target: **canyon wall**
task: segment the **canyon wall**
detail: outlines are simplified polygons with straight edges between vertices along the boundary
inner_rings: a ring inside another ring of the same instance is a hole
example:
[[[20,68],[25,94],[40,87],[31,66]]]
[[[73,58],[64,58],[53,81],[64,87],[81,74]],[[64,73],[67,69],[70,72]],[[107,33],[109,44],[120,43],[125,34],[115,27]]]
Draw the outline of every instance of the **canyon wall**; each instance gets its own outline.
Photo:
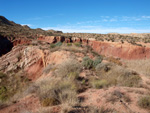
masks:
[[[65,41],[66,43],[73,42],[73,43],[78,42],[82,43],[82,44],[91,46],[93,49],[94,50],[98,53],[102,55],[109,56],[117,57],[118,58],[131,60],[142,59],[150,58],[150,48],[148,47],[143,46],[133,45],[130,43],[124,42],[126,43],[116,42],[100,41],[95,41],[94,39],[92,40],[77,38],[65,38],[60,36],[54,37],[56,36],[50,36],[52,37],[48,37],[42,38],[41,36],[38,40],[46,41],[47,42],[52,43],[59,42],[59,41],[63,42]]]
[[[125,42],[123,43],[119,42],[97,41],[93,39],[93,40],[84,39],[80,38],[68,38],[61,36],[40,36],[37,40],[46,42],[51,43],[61,42],[72,43],[79,43],[79,42],[83,44],[84,45],[88,45],[92,47],[93,49],[93,50],[102,55],[108,56],[112,56],[118,58],[132,60],[141,59],[145,59],[150,58],[150,48],[145,46],[142,46],[134,45],[130,43]],[[16,40],[12,42],[13,46],[17,46],[19,44],[29,44],[33,41],[28,39],[19,39],[21,40]]]

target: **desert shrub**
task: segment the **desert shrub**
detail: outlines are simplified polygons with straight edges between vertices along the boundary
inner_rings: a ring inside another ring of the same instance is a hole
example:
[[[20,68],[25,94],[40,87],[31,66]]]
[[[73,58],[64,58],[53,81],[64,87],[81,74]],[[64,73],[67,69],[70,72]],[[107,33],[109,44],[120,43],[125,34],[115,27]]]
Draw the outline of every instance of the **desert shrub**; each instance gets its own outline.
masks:
[[[131,74],[133,73],[129,71],[130,72],[124,72],[122,75],[118,76],[117,81],[120,83],[117,83],[123,86],[132,87],[139,85],[136,83],[138,83],[140,79],[141,80],[140,76],[138,75]]]
[[[95,67],[102,62],[102,57],[100,56],[96,58],[93,62],[93,66]]]
[[[78,101],[76,91],[76,87],[73,81],[71,80],[73,79],[62,79],[64,80],[58,79],[54,79],[56,80],[50,79],[52,80],[47,80],[43,81],[39,86],[40,88],[38,92],[38,93],[40,97],[41,102],[43,106],[52,106],[58,104],[56,105],[61,104],[67,104],[71,106],[73,106],[78,103]]]
[[[55,98],[47,98],[43,99],[41,103],[43,105],[41,106],[47,107],[48,106],[59,105],[61,103]]]
[[[131,87],[138,87],[141,80],[140,76],[136,73],[120,66],[116,65],[112,63],[100,63],[102,64],[98,64],[96,67],[96,71],[97,77],[98,75],[100,79],[102,79],[106,80],[109,84],[110,85],[117,85]]]
[[[88,57],[84,57],[82,63],[83,66],[87,69],[89,69],[93,67],[93,60]]]
[[[2,102],[4,104],[11,101],[11,100],[16,93],[21,92],[22,92],[22,91],[29,83],[28,79],[24,76],[20,76],[20,74],[12,74],[12,76],[8,76],[10,75],[10,73],[6,73],[8,74],[6,75],[2,73],[3,76],[0,77],[1,80],[0,85],[0,102]]]
[[[101,80],[93,80],[90,82],[93,88],[99,89],[100,88],[107,87],[109,85],[107,81],[103,79]]]
[[[116,64],[121,66],[122,64],[120,60],[116,58],[112,57],[108,57],[107,59],[108,61]]]
[[[139,106],[143,108],[150,109],[150,96],[145,96],[140,98],[139,97],[138,104]]]
[[[76,78],[81,70],[81,66],[79,62],[73,59],[68,59],[70,60],[67,60],[63,62],[59,65],[57,70],[56,71],[56,75],[62,77],[67,77],[72,76],[73,77],[74,76]]]
[[[73,44],[76,45],[74,46],[81,47],[81,43],[77,42]]]
[[[88,57],[84,57],[82,63],[83,66],[87,69],[95,68],[98,64],[102,62],[102,58],[101,57],[97,57],[94,61]]]

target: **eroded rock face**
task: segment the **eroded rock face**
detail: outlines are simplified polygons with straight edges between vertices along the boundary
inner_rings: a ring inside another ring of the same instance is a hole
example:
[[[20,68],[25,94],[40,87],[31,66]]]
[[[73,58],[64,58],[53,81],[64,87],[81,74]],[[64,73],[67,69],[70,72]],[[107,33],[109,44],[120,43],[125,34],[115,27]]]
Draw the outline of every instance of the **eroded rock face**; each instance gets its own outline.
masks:
[[[127,43],[115,42],[101,41],[97,41],[90,39],[91,40],[79,38],[67,38],[63,39],[65,38],[61,36],[57,37],[53,37],[55,36],[51,37],[39,38],[40,40],[45,41],[51,43],[55,43],[60,41],[63,42],[65,41],[67,43],[82,43],[84,45],[88,45],[92,47],[95,51],[102,55],[109,56],[117,57],[117,58],[133,60],[136,59],[143,59],[150,58],[150,49],[149,47],[134,45],[131,44],[126,42]]]
[[[107,42],[93,41],[89,41],[89,45],[97,52],[100,54],[107,56],[111,56],[120,58],[125,59],[141,59],[150,58],[150,48],[146,47],[133,45],[128,43],[122,43],[124,44],[120,43],[112,42]]]
[[[64,42],[65,41],[65,37],[61,36],[40,36],[38,39],[38,40],[43,41],[50,43],[55,43],[61,41],[59,42]]]
[[[33,41],[32,40],[26,39],[19,39],[17,40],[16,40],[12,42],[14,47],[15,46],[16,46],[20,44],[22,45],[23,44],[29,44]]]

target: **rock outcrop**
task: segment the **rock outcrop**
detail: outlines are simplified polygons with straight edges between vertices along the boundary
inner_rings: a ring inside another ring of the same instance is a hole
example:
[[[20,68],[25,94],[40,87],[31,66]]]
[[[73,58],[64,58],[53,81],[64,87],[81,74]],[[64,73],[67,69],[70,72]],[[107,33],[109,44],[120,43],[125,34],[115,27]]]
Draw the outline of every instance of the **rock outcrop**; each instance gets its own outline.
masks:
[[[65,41],[67,43],[77,43],[75,42],[82,43],[84,45],[88,45],[92,47],[96,52],[102,55],[109,56],[117,57],[117,58],[133,60],[138,59],[143,59],[150,58],[150,48],[148,47],[136,45],[134,45],[130,43],[124,42],[126,43],[116,42],[100,41],[96,41],[91,39],[89,40],[90,39],[85,40],[87,39],[77,38],[65,38],[61,36],[56,36],[58,37],[52,36],[48,36],[46,37],[39,37],[38,40],[47,41],[45,42],[51,43],[55,43],[60,41],[63,42]]]
[[[135,60],[136,59],[143,59],[150,58],[150,48],[148,47],[139,46],[133,45],[129,43],[125,43],[121,44],[123,43],[109,42],[93,41],[89,41],[89,45],[97,52],[100,54],[107,56],[111,56],[116,57],[123,59]]]

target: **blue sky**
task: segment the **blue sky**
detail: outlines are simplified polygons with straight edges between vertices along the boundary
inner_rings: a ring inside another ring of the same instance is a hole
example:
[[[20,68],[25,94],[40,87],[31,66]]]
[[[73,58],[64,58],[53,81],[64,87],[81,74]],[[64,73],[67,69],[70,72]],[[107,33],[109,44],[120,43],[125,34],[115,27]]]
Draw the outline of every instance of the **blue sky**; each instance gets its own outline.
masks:
[[[31,27],[32,28],[41,28],[46,30],[48,29],[61,30],[64,32],[77,32],[100,33],[135,33],[150,33],[150,0],[0,0],[0,15],[4,16],[8,19],[20,24],[24,25],[25,24]]]

